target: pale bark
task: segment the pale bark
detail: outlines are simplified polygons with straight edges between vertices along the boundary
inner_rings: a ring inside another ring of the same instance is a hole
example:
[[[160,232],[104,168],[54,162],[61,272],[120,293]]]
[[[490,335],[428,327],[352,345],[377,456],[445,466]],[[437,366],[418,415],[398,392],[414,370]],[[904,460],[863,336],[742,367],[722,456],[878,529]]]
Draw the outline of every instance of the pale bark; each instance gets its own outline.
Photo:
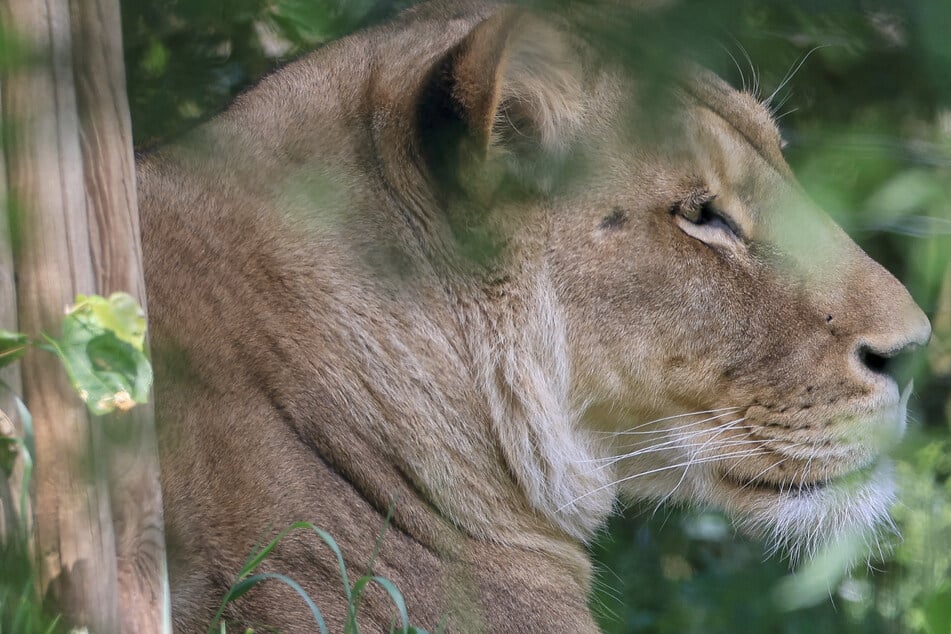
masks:
[[[6,146],[10,194],[17,208],[18,245],[16,251],[17,291],[20,328],[34,334],[59,332],[64,309],[78,293],[95,293],[79,137],[79,127],[71,64],[69,13],[66,0],[7,0],[11,26],[44,60],[10,75],[4,87],[4,110],[15,131]],[[57,359],[49,354],[30,353],[22,361],[24,398],[33,416],[36,441],[34,481],[36,533],[41,593],[50,595],[71,623],[107,633],[119,630],[114,538],[107,486],[95,459],[97,445],[84,405],[73,392]]]
[[[121,290],[132,294],[144,308],[146,300],[141,258],[131,125],[126,94],[118,0],[71,0],[74,69],[81,124],[80,131],[93,268],[99,293],[105,295]],[[152,406],[148,404],[109,418],[105,428],[109,439],[110,490],[116,538],[122,631],[144,633],[168,631],[168,604],[161,494]]]
[[[35,47],[41,61],[13,74],[4,83],[3,106],[15,134],[5,143],[10,194],[18,209],[16,266],[19,329],[33,335],[59,332],[64,310],[78,293],[130,292],[145,304],[129,117],[123,74],[118,5],[117,0],[5,0],[6,24]],[[150,406],[137,408],[128,414],[92,420],[74,393],[57,359],[48,354],[29,353],[22,363],[23,394],[34,419],[36,440],[35,497],[36,545],[39,554],[41,592],[51,595],[70,623],[98,632],[170,632],[156,444]]]

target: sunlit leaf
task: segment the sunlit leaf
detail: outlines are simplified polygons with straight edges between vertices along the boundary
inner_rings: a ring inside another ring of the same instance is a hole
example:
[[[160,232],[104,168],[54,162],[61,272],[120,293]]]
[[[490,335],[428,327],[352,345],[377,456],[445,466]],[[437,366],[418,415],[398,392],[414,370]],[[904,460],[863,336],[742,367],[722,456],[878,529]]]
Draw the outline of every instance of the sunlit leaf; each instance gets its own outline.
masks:
[[[146,403],[152,380],[151,365],[144,352],[145,320],[143,312],[136,302],[127,294],[117,293],[107,298],[78,295],[76,304],[67,311],[60,339],[45,338],[50,348],[62,361],[72,385],[92,413],[101,416],[116,410],[126,411],[138,403]]]
[[[146,320],[144,312],[133,297],[126,293],[117,292],[106,298],[95,295],[91,296],[77,295],[76,304],[69,313],[79,320],[86,322],[92,327],[99,327],[112,332],[118,339],[132,345],[136,350],[143,351],[146,326]]]

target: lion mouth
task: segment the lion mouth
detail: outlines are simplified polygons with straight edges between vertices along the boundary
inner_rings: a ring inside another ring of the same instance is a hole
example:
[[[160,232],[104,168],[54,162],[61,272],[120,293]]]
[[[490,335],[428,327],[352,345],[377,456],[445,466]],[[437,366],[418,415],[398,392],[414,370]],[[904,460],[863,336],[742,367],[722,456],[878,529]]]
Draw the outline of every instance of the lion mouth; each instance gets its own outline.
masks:
[[[880,462],[876,460],[869,464],[841,475],[829,478],[820,478],[813,480],[791,480],[777,481],[754,477],[748,478],[729,472],[723,472],[719,474],[721,481],[729,484],[732,488],[753,492],[760,492],[772,495],[797,497],[812,495],[833,487],[842,488],[859,485],[869,480]]]
[[[803,482],[781,481],[780,482],[755,478],[745,478],[729,473],[720,473],[720,479],[735,488],[742,490],[762,492],[777,495],[789,495],[796,496],[814,493],[827,487],[834,482],[834,479],[825,479]]]

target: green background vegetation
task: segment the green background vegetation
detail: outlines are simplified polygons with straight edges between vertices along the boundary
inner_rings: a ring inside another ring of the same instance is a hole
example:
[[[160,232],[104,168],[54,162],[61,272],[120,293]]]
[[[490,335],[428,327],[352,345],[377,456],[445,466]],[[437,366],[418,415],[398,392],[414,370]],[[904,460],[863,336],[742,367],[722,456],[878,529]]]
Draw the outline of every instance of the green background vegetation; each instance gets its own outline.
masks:
[[[792,68],[799,68],[774,99],[788,146],[786,154],[805,188],[870,252],[907,284],[934,322],[936,339],[907,373],[917,381],[909,438],[897,454],[904,495],[894,512],[905,538],[870,569],[841,580],[833,561],[789,581],[787,565],[776,557],[767,560],[764,545],[736,536],[726,519],[714,513],[634,507],[616,518],[592,549],[599,566],[598,588],[593,601],[608,632],[951,632],[951,402],[951,37],[951,4],[944,0],[869,2],[860,0],[732,2],[684,2],[631,22],[612,19],[589,24],[606,46],[641,72],[660,69],[674,52],[690,53],[738,86],[758,84],[763,97],[775,91]],[[222,108],[241,90],[265,73],[321,43],[385,18],[413,2],[356,0],[122,0],[129,93],[136,144],[140,149],[178,136]],[[790,593],[799,588],[806,607],[788,611]],[[565,11],[569,2],[552,0],[534,3],[550,11]]]

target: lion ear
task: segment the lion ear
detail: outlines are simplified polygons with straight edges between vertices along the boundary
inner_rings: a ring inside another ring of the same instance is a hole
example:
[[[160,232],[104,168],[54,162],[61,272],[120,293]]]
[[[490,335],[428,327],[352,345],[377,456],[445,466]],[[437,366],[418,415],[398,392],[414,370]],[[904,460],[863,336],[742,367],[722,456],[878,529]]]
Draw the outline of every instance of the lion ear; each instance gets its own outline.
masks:
[[[456,181],[472,167],[483,171],[490,166],[516,172],[523,177],[538,172],[539,164],[562,157],[569,150],[583,119],[585,101],[581,55],[570,36],[546,21],[523,10],[510,8],[502,10],[478,25],[435,67],[422,97],[419,110],[419,130],[427,160],[437,175]]]

